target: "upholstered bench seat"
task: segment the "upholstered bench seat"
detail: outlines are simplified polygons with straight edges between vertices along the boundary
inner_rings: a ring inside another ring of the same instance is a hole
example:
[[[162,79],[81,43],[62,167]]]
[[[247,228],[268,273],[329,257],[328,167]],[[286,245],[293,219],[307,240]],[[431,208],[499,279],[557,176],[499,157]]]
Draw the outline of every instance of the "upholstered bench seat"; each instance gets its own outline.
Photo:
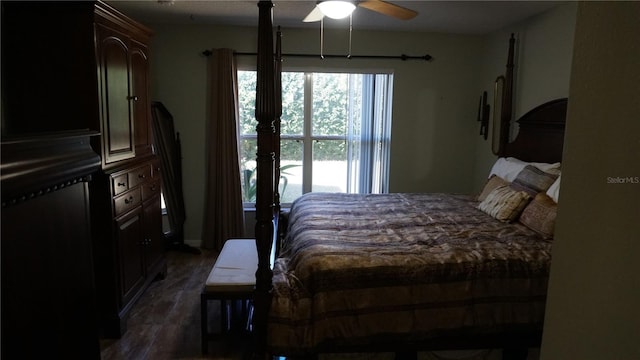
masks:
[[[215,334],[209,331],[208,316],[208,300],[220,300],[221,326],[221,333],[229,331],[231,314],[227,301],[240,301],[243,307],[242,311],[243,317],[249,317],[251,311],[247,308],[247,304],[252,298],[255,285],[255,277],[258,261],[255,239],[229,239],[225,243],[206,281],[201,294],[201,316],[202,350],[203,354],[208,353],[208,341],[215,338]],[[246,318],[247,322],[251,319]]]
[[[227,240],[206,281],[204,292],[242,292],[253,291],[255,284],[255,276],[258,266],[258,262],[256,244],[254,239],[232,239]]]

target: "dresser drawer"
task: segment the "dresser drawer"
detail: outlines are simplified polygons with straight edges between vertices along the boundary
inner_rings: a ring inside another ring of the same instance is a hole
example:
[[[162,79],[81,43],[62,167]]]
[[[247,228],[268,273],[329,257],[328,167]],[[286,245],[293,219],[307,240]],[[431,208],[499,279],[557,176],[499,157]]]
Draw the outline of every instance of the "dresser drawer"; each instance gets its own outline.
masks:
[[[123,174],[118,176],[112,177],[112,187],[113,195],[115,196],[120,194],[125,191],[129,189],[128,182],[128,178],[127,174]]]
[[[141,201],[141,193],[140,189],[134,189],[114,198],[114,204],[115,216],[118,216],[140,205]]]
[[[148,182],[144,183],[141,187],[142,191],[142,200],[145,201],[151,198],[155,195],[160,193],[161,189],[159,180],[155,180]]]
[[[132,188],[145,181],[151,178],[151,165],[149,164],[144,166],[136,168],[132,170],[128,173],[128,178],[129,188]]]

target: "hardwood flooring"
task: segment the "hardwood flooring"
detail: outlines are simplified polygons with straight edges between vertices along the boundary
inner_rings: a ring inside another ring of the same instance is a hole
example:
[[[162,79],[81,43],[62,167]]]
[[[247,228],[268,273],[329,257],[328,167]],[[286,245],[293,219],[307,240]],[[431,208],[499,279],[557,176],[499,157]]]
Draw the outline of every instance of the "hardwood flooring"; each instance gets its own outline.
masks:
[[[209,342],[209,353],[205,357],[201,353],[200,318],[200,292],[217,256],[217,252],[204,250],[201,255],[174,251],[167,252],[168,269],[166,278],[154,281],[137,302],[131,311],[127,326],[127,332],[119,339],[105,339],[101,341],[101,359],[106,360],[129,360],[200,359],[243,359],[243,349],[249,348],[248,339],[238,339],[226,341]],[[209,306],[210,325],[218,324],[219,309],[212,301]]]

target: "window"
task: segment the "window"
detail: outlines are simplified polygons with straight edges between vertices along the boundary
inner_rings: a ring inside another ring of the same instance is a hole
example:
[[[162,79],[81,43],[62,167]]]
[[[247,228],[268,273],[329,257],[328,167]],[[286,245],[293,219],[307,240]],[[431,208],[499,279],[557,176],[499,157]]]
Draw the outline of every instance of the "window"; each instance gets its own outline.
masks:
[[[283,72],[282,76],[281,163],[280,195],[282,204],[290,203],[305,192],[388,193],[388,169],[390,138],[392,87],[392,74],[293,72]],[[256,134],[255,103],[256,71],[238,71],[240,115],[241,164],[244,202],[255,202],[255,163],[257,139]]]

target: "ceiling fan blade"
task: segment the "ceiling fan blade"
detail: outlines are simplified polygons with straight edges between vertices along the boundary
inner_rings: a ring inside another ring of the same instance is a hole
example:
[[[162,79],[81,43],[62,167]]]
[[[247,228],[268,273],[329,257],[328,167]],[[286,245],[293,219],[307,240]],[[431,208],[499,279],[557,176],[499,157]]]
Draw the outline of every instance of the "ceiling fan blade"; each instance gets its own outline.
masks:
[[[303,22],[315,22],[320,21],[323,19],[324,15],[323,13],[318,6],[315,6],[313,10],[303,19]]]
[[[403,20],[409,20],[413,18],[418,14],[416,11],[412,10],[381,0],[363,0],[358,2],[358,6],[386,15],[394,17]]]

